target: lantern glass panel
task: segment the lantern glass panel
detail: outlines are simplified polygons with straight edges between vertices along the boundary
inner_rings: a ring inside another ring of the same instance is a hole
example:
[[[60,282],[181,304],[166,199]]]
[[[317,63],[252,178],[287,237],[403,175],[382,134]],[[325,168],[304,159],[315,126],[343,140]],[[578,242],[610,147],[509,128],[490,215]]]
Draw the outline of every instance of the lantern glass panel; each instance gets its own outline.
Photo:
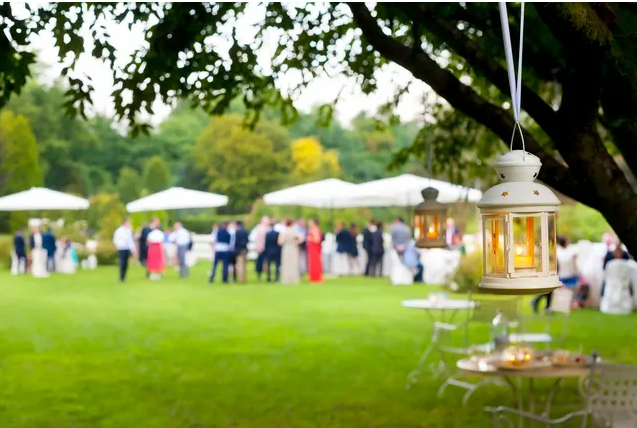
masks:
[[[504,216],[485,216],[483,219],[484,247],[485,255],[484,274],[504,275],[506,273],[505,258],[505,237],[506,233]]]
[[[557,274],[557,254],[556,239],[557,235],[556,224],[556,217],[555,213],[547,213],[548,221],[548,253],[549,273]]]
[[[428,213],[424,216],[425,218],[423,232],[427,240],[438,240],[441,236],[441,221],[439,213]]]
[[[512,221],[512,233],[513,241],[511,247],[514,273],[518,275],[535,275],[543,272],[542,263],[542,238],[541,227],[542,223],[540,214],[531,214],[533,215],[513,216]]]
[[[414,216],[413,224],[415,236],[415,239],[418,240],[422,239],[424,235],[424,214],[420,213],[416,213]]]

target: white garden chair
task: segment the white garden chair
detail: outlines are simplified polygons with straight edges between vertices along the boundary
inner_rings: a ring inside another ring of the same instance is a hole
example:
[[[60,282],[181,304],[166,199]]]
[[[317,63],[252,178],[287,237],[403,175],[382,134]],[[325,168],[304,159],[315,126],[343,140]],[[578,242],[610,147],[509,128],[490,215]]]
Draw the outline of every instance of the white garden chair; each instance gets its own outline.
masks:
[[[396,286],[403,285],[412,285],[414,281],[414,272],[410,269],[403,265],[401,260],[397,252],[394,249],[390,250],[391,264],[391,269],[390,278],[392,285]]]
[[[608,262],[605,269],[604,276],[604,294],[601,299],[600,304],[600,311],[604,313],[615,314],[627,314],[632,311],[633,303],[632,297],[630,293],[630,289],[632,281],[633,272],[627,260],[620,259],[616,259]]]
[[[19,260],[14,250],[12,250],[10,254],[11,256],[11,274],[14,275],[19,275],[20,273],[20,265]]]

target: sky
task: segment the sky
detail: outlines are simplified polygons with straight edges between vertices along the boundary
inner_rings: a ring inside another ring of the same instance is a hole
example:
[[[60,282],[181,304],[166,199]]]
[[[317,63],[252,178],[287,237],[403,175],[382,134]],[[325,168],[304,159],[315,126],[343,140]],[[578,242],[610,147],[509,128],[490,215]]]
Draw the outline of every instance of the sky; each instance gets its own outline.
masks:
[[[410,72],[392,63],[380,72],[378,80],[378,91],[368,96],[361,93],[354,82],[343,75],[316,79],[295,98],[295,106],[302,111],[309,111],[313,106],[332,102],[340,92],[340,102],[336,105],[335,118],[345,126],[362,110],[373,114],[379,106],[391,99],[395,92],[396,85],[402,85],[413,80],[412,88],[399,105],[397,111],[402,120],[421,120],[424,114],[423,99],[426,93],[430,91],[425,84],[413,78]],[[104,64],[88,55],[83,55],[79,60],[76,70],[91,77],[95,90],[93,98],[93,113],[112,116],[114,112],[113,104],[110,94],[114,85],[109,65]],[[107,28],[117,52],[117,62],[125,63],[133,52],[143,46],[143,28],[136,26],[129,30],[128,26],[109,21]],[[32,41],[32,46],[39,54],[39,59],[43,66],[39,79],[44,83],[50,84],[57,79],[63,66],[58,57],[51,34],[43,33]],[[145,118],[156,126],[171,112],[171,107],[157,101],[153,106],[154,116]],[[238,34],[250,34],[250,20],[255,19],[255,15],[246,17],[245,21],[239,24],[249,31],[238,31]],[[268,62],[268,51],[273,51],[276,41],[272,39],[271,46],[266,46],[266,51],[260,55],[260,61]],[[90,53],[92,44],[89,30],[84,32],[86,50]]]

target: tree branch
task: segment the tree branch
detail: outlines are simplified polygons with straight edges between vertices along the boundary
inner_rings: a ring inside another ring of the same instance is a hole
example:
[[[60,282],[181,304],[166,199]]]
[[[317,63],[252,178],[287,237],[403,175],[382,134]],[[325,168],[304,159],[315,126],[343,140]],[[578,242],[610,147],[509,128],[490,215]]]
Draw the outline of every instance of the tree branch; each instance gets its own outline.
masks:
[[[434,91],[444,98],[454,107],[488,127],[505,142],[509,140],[514,126],[514,122],[511,116],[501,108],[492,104],[477,94],[474,90],[460,82],[452,73],[443,69],[422,50],[416,53],[412,49],[386,35],[372,16],[364,3],[347,3],[353,14],[354,19],[369,43],[382,55],[389,60],[395,62],[411,72],[414,76],[430,85]],[[544,166],[541,172],[540,179],[559,191],[592,207],[596,207],[597,201],[573,179],[568,168],[542,149],[534,137],[524,130],[524,136],[527,148],[540,158]]]
[[[413,5],[414,13],[427,27],[431,31],[446,43],[453,50],[462,57],[475,69],[482,74],[504,94],[510,94],[509,84],[507,71],[494,59],[485,54],[478,44],[452,25],[421,9],[418,3],[410,3],[409,6]],[[538,124],[549,136],[554,132],[557,125],[557,116],[554,110],[543,99],[527,86],[523,84],[522,91],[523,107]]]
[[[530,43],[528,35],[523,41],[524,57],[524,66],[532,68],[541,79],[548,81],[556,80],[560,81],[561,74],[556,72],[556,70],[561,71],[562,66],[557,58],[543,46],[539,43]],[[489,8],[489,14],[487,19],[478,19],[479,14],[473,3],[467,3],[466,7],[458,6],[449,14],[448,18],[459,22],[461,21],[483,32],[483,37],[490,37],[495,42],[502,46],[503,43],[502,34],[499,27],[500,18],[496,7]],[[422,9],[426,4],[422,3],[417,5]],[[416,5],[416,3],[407,3],[407,5]]]
[[[637,201],[635,191],[624,173],[604,145],[598,131],[599,111],[604,75],[601,65],[606,63],[606,46],[598,39],[604,35],[605,25],[593,10],[586,11],[587,17],[603,27],[595,32],[599,36],[593,38],[579,26],[572,23],[569,16],[555,4],[536,5],[539,15],[565,48],[568,70],[568,75],[564,82],[562,101],[558,114],[560,121],[564,126],[559,128],[558,138],[553,138],[554,143],[573,172],[585,182],[589,188],[596,193],[607,215],[612,212],[624,218],[632,216],[637,209]],[[624,238],[637,234],[637,230],[631,230],[632,225],[616,224],[612,226],[622,228]],[[614,70],[610,70],[609,76],[614,76]],[[637,240],[632,243],[637,246]]]

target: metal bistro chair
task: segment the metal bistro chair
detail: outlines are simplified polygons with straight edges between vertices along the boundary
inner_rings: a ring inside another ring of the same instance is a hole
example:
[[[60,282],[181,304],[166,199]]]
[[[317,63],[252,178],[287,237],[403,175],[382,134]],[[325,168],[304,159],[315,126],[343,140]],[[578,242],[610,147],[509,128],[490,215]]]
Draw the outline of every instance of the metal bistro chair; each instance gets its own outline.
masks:
[[[462,323],[455,325],[435,323],[434,327],[440,337],[438,349],[443,367],[452,372],[439,389],[438,396],[442,396],[447,387],[451,385],[467,390],[461,402],[465,405],[472,393],[479,387],[488,383],[507,385],[499,379],[492,377],[482,377],[478,383],[472,383],[464,379],[468,376],[455,367],[456,360],[470,356],[475,353],[489,354],[495,346],[490,342],[484,343],[476,343],[469,340],[473,329],[478,326],[489,327],[497,314],[501,312],[509,322],[510,329],[518,326],[519,297],[513,298],[487,298],[475,300],[475,308],[469,312],[468,318]],[[461,333],[461,345],[455,346]]]
[[[588,378],[585,382],[586,397],[583,409],[568,414],[560,418],[552,419],[545,415],[538,415],[503,406],[495,408],[488,407],[484,410],[492,414],[492,427],[497,428],[502,427],[504,422],[508,425],[513,426],[510,415],[516,416],[546,425],[559,425],[576,417],[582,417],[581,427],[585,428],[590,418],[593,427],[604,428],[637,428],[637,366],[601,363],[597,354],[593,352],[591,370]]]

